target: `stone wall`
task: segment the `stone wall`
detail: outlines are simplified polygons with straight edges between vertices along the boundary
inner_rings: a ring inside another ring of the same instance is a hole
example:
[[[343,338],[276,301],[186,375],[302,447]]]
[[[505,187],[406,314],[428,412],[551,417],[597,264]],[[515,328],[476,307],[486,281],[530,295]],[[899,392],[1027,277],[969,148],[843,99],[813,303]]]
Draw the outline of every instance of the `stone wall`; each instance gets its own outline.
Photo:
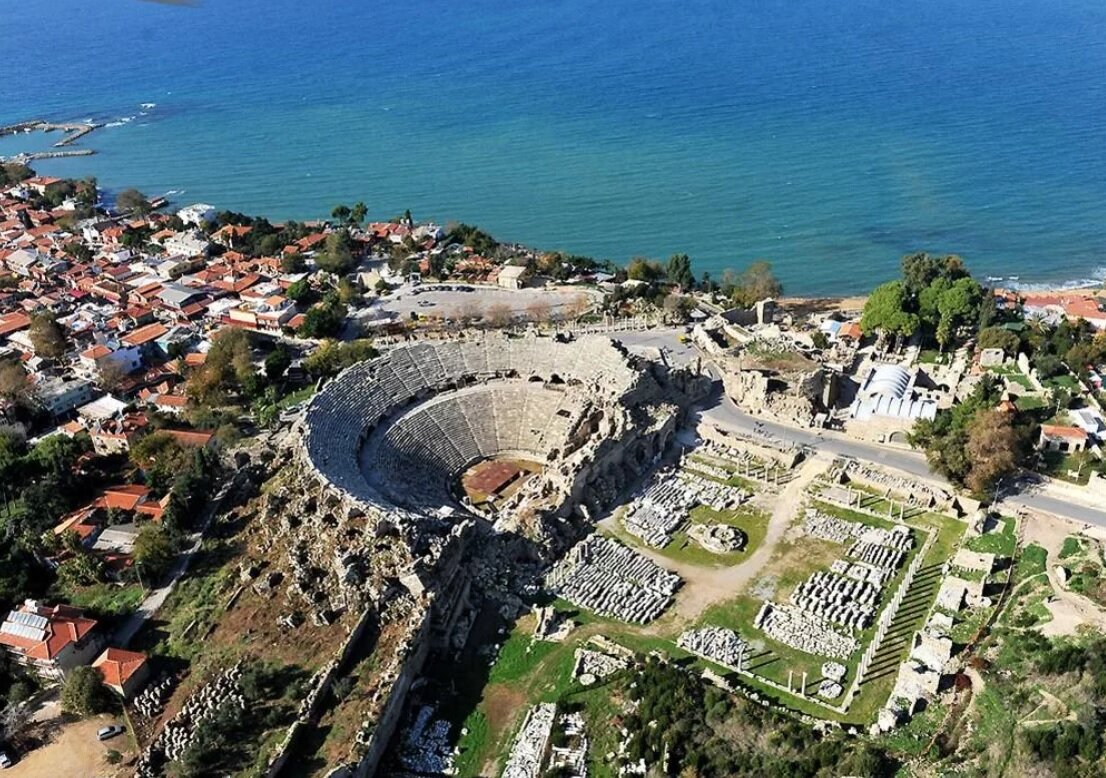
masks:
[[[770,462],[774,462],[787,469],[795,467],[802,458],[802,452],[799,448],[771,446],[749,437],[743,436],[723,429],[709,422],[701,422],[697,428],[698,435],[704,440],[744,452],[755,458]]]

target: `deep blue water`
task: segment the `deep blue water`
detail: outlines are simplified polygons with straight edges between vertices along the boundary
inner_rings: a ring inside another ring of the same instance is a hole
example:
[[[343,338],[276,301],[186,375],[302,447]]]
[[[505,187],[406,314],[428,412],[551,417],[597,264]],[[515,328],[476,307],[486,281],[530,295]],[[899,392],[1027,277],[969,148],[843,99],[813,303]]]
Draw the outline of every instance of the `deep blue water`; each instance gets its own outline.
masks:
[[[1023,281],[1068,281],[1106,273],[1106,5],[1099,0],[929,0],[923,3],[806,0],[641,2],[619,0],[413,0],[403,4],[321,0],[204,0],[193,8],[130,0],[0,0],[0,124],[29,118],[131,120],[88,137],[97,156],[36,164],[44,173],[95,176],[107,187],[136,186],[153,195],[180,189],[179,203],[201,201],[276,218],[325,216],[336,202],[365,200],[373,216],[390,217],[410,207],[417,217],[475,222],[502,238],[614,259],[688,252],[700,273],[769,258],[791,293],[843,293],[863,290],[895,274],[901,254],[920,249],[960,252],[979,275],[1020,275]],[[46,138],[0,139],[0,155],[46,144]]]

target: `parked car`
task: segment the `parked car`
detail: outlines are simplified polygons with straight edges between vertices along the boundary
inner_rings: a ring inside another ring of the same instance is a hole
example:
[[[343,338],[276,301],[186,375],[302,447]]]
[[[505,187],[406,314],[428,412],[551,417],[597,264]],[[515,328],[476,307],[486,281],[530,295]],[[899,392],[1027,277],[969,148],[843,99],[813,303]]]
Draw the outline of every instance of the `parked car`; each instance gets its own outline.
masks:
[[[6,769],[11,767],[14,765],[14,761],[10,758],[6,752],[0,752],[0,769]]]
[[[104,741],[113,738],[125,732],[125,728],[120,725],[111,725],[99,729],[97,732],[97,740]]]

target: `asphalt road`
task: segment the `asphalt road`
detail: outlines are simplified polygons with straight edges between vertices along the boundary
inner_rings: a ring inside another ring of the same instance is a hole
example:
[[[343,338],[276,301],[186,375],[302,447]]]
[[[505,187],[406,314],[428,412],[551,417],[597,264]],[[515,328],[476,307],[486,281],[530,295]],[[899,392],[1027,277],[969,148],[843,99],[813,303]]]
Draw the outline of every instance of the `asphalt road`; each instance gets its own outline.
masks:
[[[761,437],[767,440],[804,446],[836,456],[843,455],[897,470],[939,484],[951,491],[955,488],[944,478],[930,469],[924,456],[919,452],[851,439],[838,432],[798,428],[759,418],[741,410],[722,393],[720,381],[716,380],[713,392],[700,411],[700,417],[732,429]],[[1106,509],[1094,506],[1089,495],[1085,501],[1075,500],[1063,494],[1063,489],[1045,484],[1022,483],[1003,495],[995,507],[1009,512],[1022,508],[1044,512],[1074,521],[1106,528]]]

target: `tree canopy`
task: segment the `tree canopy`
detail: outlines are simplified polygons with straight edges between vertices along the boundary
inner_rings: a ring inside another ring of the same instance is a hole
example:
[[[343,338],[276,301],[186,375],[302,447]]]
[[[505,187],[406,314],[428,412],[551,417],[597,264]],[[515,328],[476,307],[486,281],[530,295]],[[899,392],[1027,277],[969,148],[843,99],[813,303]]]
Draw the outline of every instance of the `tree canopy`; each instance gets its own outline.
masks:
[[[955,483],[966,486],[979,496],[983,496],[1002,478],[1015,474],[1028,453],[1029,441],[1028,428],[1020,425],[1012,415],[995,410],[1001,396],[1000,388],[992,379],[988,378],[980,382],[972,394],[951,408],[939,410],[934,420],[918,420],[911,434],[911,444],[924,450],[931,467]]]
[[[323,270],[338,275],[343,275],[351,271],[355,265],[352,249],[352,239],[348,231],[344,229],[339,229],[329,234],[326,239],[324,249],[316,256],[315,260],[318,267]]]
[[[695,279],[691,264],[691,260],[687,254],[674,254],[669,258],[666,268],[666,273],[668,281],[678,286],[685,291],[693,289],[695,285]]]
[[[253,364],[252,350],[249,335],[245,330],[227,327],[220,330],[212,336],[212,344],[206,356],[204,364],[190,373],[186,386],[186,392],[193,401],[202,405],[212,405],[226,402],[232,394],[241,393],[250,394],[257,376],[257,371]]]
[[[965,330],[972,332],[979,326],[983,310],[984,290],[969,275],[960,258],[954,255],[934,257],[924,253],[906,255],[902,261],[902,278],[884,284],[873,290],[865,305],[860,327],[867,333],[878,332],[897,338],[909,338],[918,334],[935,341],[943,350],[954,344]]]
[[[665,277],[665,268],[658,262],[641,257],[634,257],[629,262],[626,269],[626,275],[629,280],[641,281],[651,283],[660,280]]]
[[[133,213],[139,215],[144,215],[150,212],[151,208],[151,203],[143,193],[136,189],[132,188],[128,188],[121,191],[117,196],[115,202],[117,210],[126,213]]]
[[[36,354],[45,358],[54,359],[59,359],[69,351],[69,341],[66,333],[52,313],[48,311],[40,311],[32,316],[29,334]]]
[[[69,671],[66,677],[61,696],[62,710],[83,716],[95,715],[107,710],[108,698],[100,672],[91,666],[86,665],[76,667]]]
[[[762,300],[779,298],[783,292],[783,286],[774,273],[771,263],[764,260],[758,260],[749,265],[736,278],[731,296],[735,304],[747,307],[751,306]]]

